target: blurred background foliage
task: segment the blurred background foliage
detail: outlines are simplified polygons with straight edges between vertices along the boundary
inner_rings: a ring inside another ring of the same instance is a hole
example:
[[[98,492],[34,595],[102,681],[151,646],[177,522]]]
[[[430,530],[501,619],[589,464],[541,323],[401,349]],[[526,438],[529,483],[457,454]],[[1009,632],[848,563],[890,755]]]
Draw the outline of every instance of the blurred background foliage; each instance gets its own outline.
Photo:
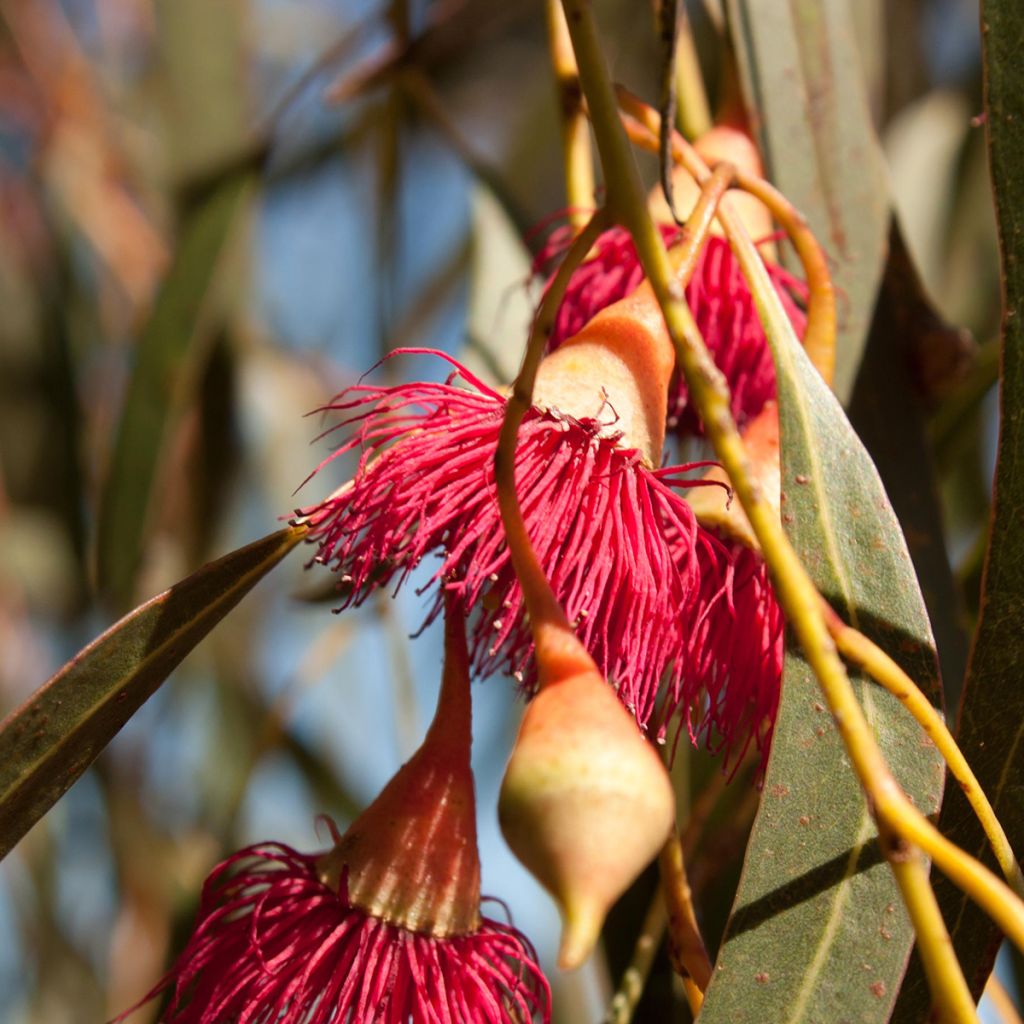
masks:
[[[557,118],[541,6],[536,0],[391,0],[0,0],[0,718],[123,611],[221,553],[271,531],[280,516],[329,492],[345,478],[341,464],[294,492],[329,449],[319,416],[304,418],[396,346],[441,347],[493,381],[506,381],[517,365],[537,287],[529,272],[539,224],[563,206]],[[335,618],[329,612],[333,580],[291,562],[264,581],[149,702],[86,775],[0,866],[0,1019],[6,1024],[100,1022],[136,1000],[161,972],[190,922],[202,877],[230,849],[264,838],[315,849],[317,813],[346,823],[418,744],[435,696],[441,641],[432,628],[414,642],[426,606],[413,585]],[[935,624],[953,697],[977,603],[993,466],[999,289],[997,247],[983,143],[977,6],[969,0],[848,0],[906,247],[939,315],[958,328],[942,362],[917,365],[925,429],[913,450],[898,431],[871,429],[870,403],[854,394],[852,415],[877,460],[915,551],[948,549],[956,580],[934,582],[946,619]],[[551,965],[556,929],[554,909],[509,855],[497,832],[493,801],[519,716],[511,686],[498,678],[477,687],[476,756],[485,891],[502,897]],[[721,935],[758,796],[746,775],[735,780],[690,861],[710,942]],[[552,975],[559,1021],[595,1020],[630,953],[646,903],[644,883],[612,915],[605,956],[575,976]],[[614,76],[648,99],[658,96],[656,37],[647,5],[603,0],[597,4]],[[721,8],[698,0],[689,7],[708,82],[717,82]],[[638,1021],[685,1013],[666,969],[657,970]],[[676,762],[695,794],[718,772],[710,756],[690,751]],[[909,449],[941,496],[941,517],[899,465]],[[401,357],[377,370],[380,377],[443,372],[423,357]]]

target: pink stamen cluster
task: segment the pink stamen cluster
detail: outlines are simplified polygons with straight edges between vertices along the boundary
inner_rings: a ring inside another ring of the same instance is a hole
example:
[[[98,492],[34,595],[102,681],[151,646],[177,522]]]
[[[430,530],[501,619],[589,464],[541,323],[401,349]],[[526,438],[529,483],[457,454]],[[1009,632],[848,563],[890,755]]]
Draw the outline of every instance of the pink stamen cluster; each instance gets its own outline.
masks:
[[[664,737],[675,710],[684,708],[691,734],[730,749],[750,743],[751,699],[760,707],[779,682],[771,659],[763,660],[760,633],[748,631],[738,618],[764,590],[751,565],[697,523],[690,505],[675,489],[696,483],[685,476],[699,465],[647,468],[636,450],[621,447],[606,423],[576,419],[534,408],[520,429],[516,460],[519,496],[530,537],[555,593],[592,657],[641,725]],[[441,559],[428,584],[439,588],[430,616],[439,613],[442,589],[458,593],[465,607],[475,609],[469,654],[476,674],[515,673],[529,692],[533,687],[532,640],[518,584],[510,562],[497,502],[493,462],[505,406],[504,398],[453,362],[473,390],[447,383],[418,382],[386,388],[359,383],[327,406],[345,416],[339,427],[359,426],[321,466],[351,450],[362,453],[352,484],[320,505],[304,510],[319,548],[316,559],[342,573],[343,607],[360,604],[376,586],[400,585],[429,553]],[[749,674],[762,661],[760,674]]]
[[[204,887],[195,930],[173,969],[142,1002],[170,990],[170,1001],[162,1020],[169,1024],[397,1024],[519,1024],[536,1019],[550,1021],[550,990],[529,940],[511,926],[486,918],[474,933],[442,939],[411,932],[368,915],[322,883],[316,875],[316,858],[277,844],[262,844],[240,851],[215,867]]]
[[[770,350],[748,285],[726,240],[712,235],[701,252],[685,294],[697,324],[713,358],[729,382],[733,415],[741,426],[760,412],[766,402],[776,397],[775,374]],[[589,258],[573,273],[562,301],[550,343],[551,350],[580,331],[597,312],[630,294],[643,281],[643,271],[630,235],[625,229],[617,226],[600,235]],[[795,299],[805,299],[807,286],[779,266],[767,262],[766,267],[798,336],[802,336],[807,317]],[[683,435],[704,433],[697,414],[690,404],[685,382],[677,372],[670,384],[667,427]],[[555,231],[534,265],[538,272],[549,267],[564,251],[572,238],[571,231],[561,229]],[[679,241],[682,230],[672,225],[661,225],[662,236],[669,247]]]
[[[752,742],[760,753],[762,768],[767,757],[778,709],[784,653],[785,621],[771,585],[763,557],[742,544],[725,539],[714,550],[714,558],[701,562],[702,609],[692,643],[695,661],[692,671],[702,682],[708,700],[697,716],[688,715],[687,724],[694,744],[703,736],[710,750],[723,755],[723,768],[738,767]]]

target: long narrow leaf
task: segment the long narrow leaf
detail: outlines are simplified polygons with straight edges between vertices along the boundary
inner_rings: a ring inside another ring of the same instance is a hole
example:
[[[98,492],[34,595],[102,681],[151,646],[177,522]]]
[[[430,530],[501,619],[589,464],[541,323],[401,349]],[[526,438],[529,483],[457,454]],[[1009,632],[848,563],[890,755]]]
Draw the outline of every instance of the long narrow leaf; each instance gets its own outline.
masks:
[[[728,0],[730,28],[745,91],[771,179],[804,214],[828,254],[838,292],[839,335],[837,348],[836,391],[844,401],[849,395],[866,338],[885,259],[889,227],[890,207],[886,167],[872,122],[849,0],[789,0],[783,3],[760,0]]]
[[[181,661],[265,574],[282,560],[305,536],[301,528],[287,528],[216,560],[128,614],[73,659],[0,724],[0,855],[1,859],[39,818],[66,792],[129,719]]]

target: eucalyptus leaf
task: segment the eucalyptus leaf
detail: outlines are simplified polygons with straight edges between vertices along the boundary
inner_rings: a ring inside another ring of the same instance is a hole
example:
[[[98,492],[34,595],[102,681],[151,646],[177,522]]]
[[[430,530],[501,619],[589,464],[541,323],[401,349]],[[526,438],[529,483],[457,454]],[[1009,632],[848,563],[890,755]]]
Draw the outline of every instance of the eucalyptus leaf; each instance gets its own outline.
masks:
[[[304,529],[288,527],[216,560],[131,612],[90,644],[0,724],[0,859],[7,853],[39,818],[66,792],[130,718],[186,656],[265,574],[282,560],[305,535]]]
[[[1001,250],[1004,293],[1002,331],[1001,418],[990,539],[984,568],[980,615],[972,647],[959,715],[958,741],[995,810],[1019,859],[1024,851],[1024,643],[1021,627],[1024,604],[1024,311],[1024,107],[1024,71],[1019,58],[1019,41],[1024,33],[1024,9],[1014,0],[986,0],[982,8],[988,138]],[[1001,934],[988,918],[955,887],[942,878],[936,885],[941,907],[973,994],[978,998],[991,971]],[[938,826],[951,840],[998,871],[983,834],[962,793],[953,787],[942,810]],[[898,1008],[901,1022],[924,1019],[909,1002],[924,983],[920,971],[910,975]]]
[[[806,217],[828,255],[838,295],[838,328],[836,392],[844,402],[851,389],[866,338],[885,261],[890,212],[887,170],[871,117],[860,56],[848,0],[791,0],[785,4],[760,0],[728,0],[730,29],[749,111],[771,180]]]
[[[893,877],[879,850],[876,827],[844,747],[803,654],[793,642],[787,645],[781,704],[760,807],[748,846],[739,890],[700,1019],[703,1024],[730,1024],[738,1020],[887,1022],[914,938]],[[789,331],[782,334],[775,351],[779,392],[782,451],[782,515],[787,532],[817,586],[838,612],[892,655],[937,704],[941,698],[931,630],[904,539],[877,472],[837,402]],[[929,814],[938,810],[943,784],[943,765],[936,751],[899,702],[870,682],[854,679],[855,689],[893,773],[920,809]]]

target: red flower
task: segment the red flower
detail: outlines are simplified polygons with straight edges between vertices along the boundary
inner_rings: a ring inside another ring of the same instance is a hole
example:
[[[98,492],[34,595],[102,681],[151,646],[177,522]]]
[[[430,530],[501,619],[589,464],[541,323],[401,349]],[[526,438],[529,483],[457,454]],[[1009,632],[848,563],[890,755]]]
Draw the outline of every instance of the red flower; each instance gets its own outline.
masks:
[[[697,324],[712,355],[730,385],[733,415],[741,426],[761,411],[766,401],[776,398],[775,376],[771,353],[748,286],[726,240],[713,235],[702,250],[685,294]],[[574,272],[561,305],[550,344],[552,350],[577,333],[599,311],[633,292],[644,278],[629,232],[617,226],[601,234],[589,259]],[[669,393],[668,427],[681,435],[704,433],[695,411],[690,406],[685,381],[675,373]],[[803,298],[807,291],[802,282],[774,263],[766,266],[797,334],[802,335],[807,318],[793,297]],[[548,266],[572,238],[568,231],[557,231],[536,261],[537,270]],[[669,247],[679,241],[682,230],[672,225],[661,225],[662,236]]]
[[[448,607],[444,672],[435,717],[421,747],[342,836],[334,832],[334,847],[321,855],[304,855],[280,844],[260,844],[237,853],[216,867],[204,886],[195,930],[173,969],[142,1002],[170,990],[165,1024],[325,1024],[525,1024],[539,1016],[545,1024],[550,1020],[550,991],[530,942],[513,927],[481,916],[474,782],[470,766],[471,712],[466,643],[462,612]]]
[[[675,707],[695,705],[699,683],[693,676],[694,628],[701,615],[701,567],[725,551],[713,536],[699,528],[689,504],[674,490],[695,465],[650,469],[639,450],[621,445],[614,410],[608,407],[606,419],[578,419],[554,410],[532,409],[521,426],[516,462],[519,496],[530,537],[553,588],[583,644],[642,726],[656,720],[659,737]],[[472,667],[482,676],[500,670],[517,676],[531,692],[535,683],[530,630],[505,542],[496,497],[493,464],[505,399],[449,359],[474,391],[448,383],[417,382],[388,388],[361,384],[347,390],[325,408],[348,414],[341,426],[358,424],[358,429],[319,467],[351,449],[362,453],[352,484],[317,506],[304,510],[320,548],[315,559],[341,571],[346,594],[341,607],[360,604],[375,587],[402,582],[428,553],[437,553],[441,561],[429,582],[439,587],[431,615],[439,611],[442,591],[457,595],[476,612],[470,648]],[[667,700],[657,708],[659,686],[667,683]]]
[[[435,1024],[440,1021],[503,1024],[549,1018],[549,990],[529,941],[512,927],[487,918],[470,934],[440,938],[413,932],[374,917],[349,902],[344,882],[337,893],[319,878],[319,857],[304,855],[280,844],[259,844],[234,854],[215,868],[204,886],[196,928],[173,971],[144,1001],[170,989],[172,998],[162,1019],[169,1024],[370,1024]]]

